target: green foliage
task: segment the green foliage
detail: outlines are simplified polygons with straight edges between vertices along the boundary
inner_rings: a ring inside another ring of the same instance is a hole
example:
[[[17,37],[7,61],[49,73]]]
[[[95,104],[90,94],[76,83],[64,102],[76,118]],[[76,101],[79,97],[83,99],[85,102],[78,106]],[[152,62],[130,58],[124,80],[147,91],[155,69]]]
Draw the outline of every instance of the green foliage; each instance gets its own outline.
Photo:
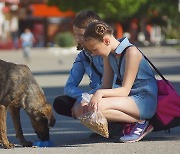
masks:
[[[167,30],[165,35],[166,39],[180,39],[180,35],[179,31],[180,29],[176,28],[171,28],[173,29]]]
[[[75,45],[75,40],[74,35],[70,32],[62,32],[58,33],[55,37],[55,42],[58,46],[63,47],[71,47]]]
[[[156,21],[159,22],[161,20],[164,18],[166,18],[171,19],[172,25],[176,25],[175,26],[179,25],[180,21],[180,12],[178,12],[178,1],[180,0],[149,0],[151,1],[147,1],[144,5],[143,4],[140,8],[136,13],[135,16],[139,16],[137,17],[140,18],[147,17],[151,19],[154,19],[157,20],[155,21],[152,22],[155,22],[156,24]]]
[[[89,9],[93,10],[98,13],[100,17],[104,20],[118,21],[122,22],[126,19],[134,18],[135,17],[141,19],[145,17],[153,18],[155,16],[155,12],[159,13],[157,14],[158,18],[162,18],[163,16],[167,16],[168,18],[172,20],[172,24],[176,25],[180,23],[180,14],[178,11],[178,1],[180,0],[136,0],[138,1],[132,0],[51,0],[47,3],[50,5],[55,5],[57,6],[63,11],[71,10],[75,12],[78,12],[84,9]]]
[[[93,10],[99,14],[102,19],[111,19],[111,21],[121,21],[125,18],[130,17],[137,12],[141,5],[143,5],[147,0],[140,0],[136,1],[132,0],[96,0],[98,1],[92,0],[50,0],[49,3],[49,5],[55,5],[59,7],[62,11],[66,11],[70,9],[74,11],[74,12],[78,12],[84,9],[89,9]]]
[[[180,12],[178,12],[178,4],[179,0],[136,0],[138,1],[132,0],[51,0],[47,2],[50,5],[55,5],[59,7],[62,11],[72,10],[76,13],[84,9],[89,9],[93,10],[105,21],[109,23],[118,22],[122,24],[127,25],[127,24],[131,19],[136,18],[140,21],[144,20],[144,19],[151,24],[157,24],[166,29],[170,22],[170,24],[172,28],[177,27],[179,28],[180,18]],[[175,37],[177,38],[180,34],[177,30],[177,34],[176,33],[171,31],[167,35],[165,30],[165,35],[169,37],[176,35],[179,35]]]

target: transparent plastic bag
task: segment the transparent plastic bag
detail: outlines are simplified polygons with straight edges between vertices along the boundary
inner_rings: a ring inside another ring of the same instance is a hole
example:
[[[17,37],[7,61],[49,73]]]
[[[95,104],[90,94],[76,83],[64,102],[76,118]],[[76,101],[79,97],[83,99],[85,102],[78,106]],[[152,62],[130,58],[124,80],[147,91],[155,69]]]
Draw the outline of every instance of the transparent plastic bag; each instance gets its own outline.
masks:
[[[81,121],[82,124],[88,128],[104,137],[108,138],[109,137],[108,124],[107,120],[104,116],[100,111],[91,111],[93,112],[89,112],[77,118]],[[84,93],[82,97],[83,97],[83,101],[86,101],[88,104],[89,102],[91,98],[91,97],[88,93]]]

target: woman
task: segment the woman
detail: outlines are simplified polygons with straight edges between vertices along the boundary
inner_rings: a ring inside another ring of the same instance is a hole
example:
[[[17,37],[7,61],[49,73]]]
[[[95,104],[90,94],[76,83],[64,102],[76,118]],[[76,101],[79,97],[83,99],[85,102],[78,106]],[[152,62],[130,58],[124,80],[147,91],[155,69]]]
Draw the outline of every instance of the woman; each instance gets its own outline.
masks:
[[[94,93],[99,87],[102,82],[103,66],[103,60],[101,56],[90,56],[86,50],[84,50],[83,40],[83,36],[86,28],[88,24],[94,21],[101,21],[101,19],[94,11],[88,10],[82,10],[75,18],[73,22],[73,30],[78,46],[77,45],[77,50],[81,50],[77,56],[74,62],[69,75],[68,79],[64,88],[64,94],[66,95],[63,95],[56,97],[53,103],[54,110],[59,114],[65,116],[77,118],[83,114],[87,112],[87,102],[84,102],[82,98],[84,92],[90,94]],[[117,123],[109,123],[109,131],[110,137],[112,137],[117,134],[121,133],[122,128],[121,124]],[[89,84],[89,91],[83,91],[79,85],[85,74],[87,74],[89,78],[90,83]],[[93,133],[89,136],[92,138],[97,137],[98,135]]]
[[[56,97],[54,101],[53,106],[55,110],[58,114],[76,118],[84,113],[86,110],[87,103],[82,101],[82,93],[86,92],[90,94],[95,92],[101,84],[101,80],[103,71],[103,61],[102,57],[98,56],[92,57],[84,50],[83,41],[83,35],[88,24],[94,21],[96,21],[101,20],[99,16],[94,12],[90,10],[83,10],[76,16],[73,22],[73,30],[78,46],[77,45],[77,50],[81,50],[79,54],[77,56],[74,62],[69,75],[68,79],[64,88],[64,94],[66,95],[63,95]],[[85,74],[87,74],[89,78],[90,84],[89,82],[90,90],[90,91],[83,91],[80,87],[79,85]],[[92,65],[93,63],[94,67],[93,69]]]
[[[113,35],[113,31],[111,27],[106,24],[102,22],[94,22],[89,24],[84,34],[84,44],[90,53],[94,56],[102,56],[104,63],[104,70],[102,88],[96,91],[96,92],[92,97],[90,102],[88,105],[88,110],[95,110],[97,109],[101,111],[107,119],[109,121],[125,122],[132,123],[136,122],[130,133],[120,137],[120,141],[125,142],[133,142],[141,140],[142,138],[153,130],[153,128],[146,119],[150,119],[155,114],[157,105],[157,85],[155,77],[150,67],[140,51],[134,46],[130,46],[126,48],[124,56],[122,60],[121,66],[122,67],[118,68],[119,64],[119,59],[121,58],[123,50],[122,45],[124,46],[124,41],[120,42]],[[116,74],[121,82],[119,87],[112,89],[114,74]],[[124,40],[128,41],[127,38]]]

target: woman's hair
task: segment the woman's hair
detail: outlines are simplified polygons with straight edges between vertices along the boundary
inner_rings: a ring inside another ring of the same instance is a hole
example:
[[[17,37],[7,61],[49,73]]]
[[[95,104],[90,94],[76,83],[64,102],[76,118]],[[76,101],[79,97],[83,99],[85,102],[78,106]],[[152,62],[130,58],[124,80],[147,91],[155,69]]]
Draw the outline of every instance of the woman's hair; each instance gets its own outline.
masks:
[[[101,19],[94,11],[90,10],[82,10],[75,18],[73,22],[73,26],[83,29],[87,29],[86,28],[88,25],[89,24],[92,22],[99,21],[101,21]],[[83,49],[82,45],[78,43],[77,48],[77,50],[83,50]]]
[[[88,10],[82,10],[75,18],[73,22],[73,26],[75,26],[79,28],[86,29],[86,27],[87,27],[89,23],[96,21],[101,21],[101,19],[94,11]]]
[[[84,36],[84,40],[86,41],[94,38],[95,39],[100,40],[98,41],[102,41],[104,36],[107,34],[113,35],[113,28],[105,23],[100,21],[101,22],[93,22],[88,25],[85,31]]]

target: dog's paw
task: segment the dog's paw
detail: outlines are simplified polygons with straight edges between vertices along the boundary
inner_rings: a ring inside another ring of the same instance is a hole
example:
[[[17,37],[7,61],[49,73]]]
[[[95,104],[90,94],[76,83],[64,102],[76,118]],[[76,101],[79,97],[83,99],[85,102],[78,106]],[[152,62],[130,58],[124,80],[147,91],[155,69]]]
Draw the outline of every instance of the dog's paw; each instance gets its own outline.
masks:
[[[11,149],[15,147],[14,144],[10,143],[8,144],[3,144],[3,147],[6,149]]]
[[[24,141],[22,144],[23,147],[32,147],[33,143],[28,141]]]

